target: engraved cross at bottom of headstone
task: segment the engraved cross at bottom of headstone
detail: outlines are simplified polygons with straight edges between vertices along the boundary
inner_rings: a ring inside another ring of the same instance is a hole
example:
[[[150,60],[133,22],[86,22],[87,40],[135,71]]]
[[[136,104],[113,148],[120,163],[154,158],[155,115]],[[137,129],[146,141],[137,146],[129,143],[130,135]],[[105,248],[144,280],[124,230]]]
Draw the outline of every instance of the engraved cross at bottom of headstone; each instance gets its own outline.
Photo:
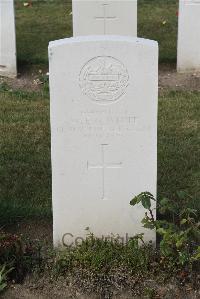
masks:
[[[106,169],[120,169],[122,165],[122,162],[116,163],[106,163],[105,160],[105,149],[108,144],[101,144],[101,155],[102,163],[97,165],[93,165],[88,162],[87,163],[87,169],[101,169],[102,171],[102,200],[106,200],[109,198],[106,198],[105,181],[105,173]]]
[[[96,16],[95,19],[98,20],[103,20],[104,28],[104,34],[106,34],[106,30],[107,20],[115,20],[116,18],[116,16],[107,16],[107,6],[109,6],[109,5],[108,3],[104,3],[102,4],[103,10],[103,16]]]

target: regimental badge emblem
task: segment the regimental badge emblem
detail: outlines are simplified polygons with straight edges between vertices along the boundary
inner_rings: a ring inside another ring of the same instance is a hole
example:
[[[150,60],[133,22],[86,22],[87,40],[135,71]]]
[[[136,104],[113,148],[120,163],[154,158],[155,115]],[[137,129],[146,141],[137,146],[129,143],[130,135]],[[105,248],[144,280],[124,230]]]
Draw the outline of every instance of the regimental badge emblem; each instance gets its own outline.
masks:
[[[128,85],[129,79],[128,71],[121,61],[115,58],[110,56],[100,56],[94,58],[90,60],[85,64],[81,70],[80,75],[79,81],[82,92],[94,101],[106,104],[114,102],[118,100],[125,92]]]

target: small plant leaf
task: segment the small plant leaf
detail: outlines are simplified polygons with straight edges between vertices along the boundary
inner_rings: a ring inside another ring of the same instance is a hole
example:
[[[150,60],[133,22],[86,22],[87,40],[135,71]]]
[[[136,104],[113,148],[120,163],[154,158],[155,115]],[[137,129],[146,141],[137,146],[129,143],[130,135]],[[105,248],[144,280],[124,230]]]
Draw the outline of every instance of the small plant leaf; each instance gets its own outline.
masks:
[[[135,197],[130,201],[130,205],[135,206],[138,202],[138,197]]]
[[[181,225],[185,225],[183,224],[187,223],[187,219],[182,219],[180,223]]]
[[[151,201],[149,197],[143,196],[143,197],[141,201],[144,208],[149,210],[151,207]]]
[[[157,233],[161,235],[164,235],[166,231],[162,228],[158,228],[160,229],[157,229]]]

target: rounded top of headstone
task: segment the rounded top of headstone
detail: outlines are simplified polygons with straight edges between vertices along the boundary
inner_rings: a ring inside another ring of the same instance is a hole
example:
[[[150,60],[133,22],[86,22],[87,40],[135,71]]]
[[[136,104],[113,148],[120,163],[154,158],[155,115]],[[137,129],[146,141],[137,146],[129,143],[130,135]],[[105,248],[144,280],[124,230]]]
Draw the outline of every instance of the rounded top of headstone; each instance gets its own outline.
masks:
[[[57,47],[58,46],[62,46],[66,44],[71,44],[89,42],[126,42],[144,45],[144,46],[157,47],[158,47],[158,43],[157,41],[141,38],[129,36],[109,35],[90,35],[86,36],[82,36],[67,38],[62,39],[53,41],[50,41],[49,46],[49,48]]]

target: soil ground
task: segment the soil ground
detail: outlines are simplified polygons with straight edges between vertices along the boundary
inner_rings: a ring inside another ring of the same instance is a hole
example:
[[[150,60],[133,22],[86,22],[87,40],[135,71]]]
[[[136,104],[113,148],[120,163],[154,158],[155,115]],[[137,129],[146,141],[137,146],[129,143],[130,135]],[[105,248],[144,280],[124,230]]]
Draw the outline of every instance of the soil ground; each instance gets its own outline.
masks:
[[[170,282],[164,285],[159,285],[152,279],[141,282],[138,287],[134,280],[127,275],[126,280],[130,280],[129,286],[125,289],[117,282],[114,289],[106,292],[104,287],[107,282],[104,281],[102,285],[102,291],[100,290],[99,295],[93,294],[91,286],[88,287],[88,281],[80,281],[80,277],[78,273],[76,278],[61,278],[57,281],[51,281],[47,278],[43,277],[39,278],[33,276],[27,277],[22,285],[13,283],[10,287],[1,297],[7,299],[19,299],[23,298],[29,299],[63,298],[93,298],[91,299],[100,298],[154,298],[173,299],[177,298],[184,299],[196,299],[200,298],[200,293],[194,291],[191,285],[187,284],[183,287],[181,284],[177,286],[177,282]],[[173,90],[183,90],[200,91],[200,73],[177,74],[175,66],[167,65],[161,65],[159,71],[159,91],[161,95],[166,91]],[[52,223],[50,219],[48,220],[38,220],[22,221],[15,225],[4,227],[4,230],[18,234],[22,234],[23,236],[32,240],[40,240],[50,247],[52,243]],[[36,70],[25,70],[15,79],[0,78],[0,82],[5,82],[14,90],[21,89],[36,92],[41,90],[42,83],[40,82],[39,78],[41,74],[46,74],[48,70]],[[156,293],[155,297],[140,297],[140,291],[145,288],[154,289]],[[99,284],[99,282],[93,282],[93,284]]]
[[[177,73],[175,65],[172,65],[162,64],[159,69],[159,90],[160,92],[168,90],[177,90],[190,91],[188,90],[195,91],[199,91],[200,89],[200,72],[182,73]]]
[[[200,72],[182,73],[177,73],[175,65],[167,64],[161,64],[159,68],[159,91],[161,95],[163,91],[169,90],[181,90],[185,91],[187,90],[196,91],[200,91]],[[19,73],[17,78],[11,79],[1,77],[0,82],[6,82],[13,90],[22,89],[28,91],[38,91],[42,88],[42,83],[39,78],[40,78],[41,74],[47,74],[49,70],[45,69],[41,69],[34,66],[34,69],[27,69],[21,70],[21,73]]]
[[[172,280],[164,284],[159,285],[153,278],[146,279],[142,281],[138,281],[127,273],[120,273],[120,270],[116,273],[112,283],[104,278],[96,280],[91,276],[91,280],[78,270],[72,277],[61,277],[57,280],[52,280],[48,277],[35,275],[27,276],[23,284],[11,284],[8,290],[3,294],[1,298],[6,299],[55,299],[66,299],[70,298],[85,299],[107,299],[111,298],[122,299],[138,299],[145,298],[168,299],[200,299],[200,292],[194,291],[192,285],[188,283],[183,286],[181,283]],[[51,220],[41,220],[23,221],[14,226],[8,226],[3,229],[9,232],[13,232],[17,234],[22,234],[23,236],[32,240],[39,240],[48,246],[51,246],[52,242],[52,224]],[[146,296],[139,296],[143,289],[149,290],[150,294]],[[155,295],[151,298],[150,296],[153,289],[155,291]],[[97,288],[99,292],[98,295],[92,292]]]
[[[188,290],[184,289],[178,288],[172,284],[168,284],[165,286],[160,287],[159,291],[158,291],[156,296],[152,297],[148,296],[133,295],[131,290],[125,291],[118,291],[118,294],[111,294],[113,295],[108,294],[96,295],[92,293],[90,294],[84,295],[80,292],[75,290],[75,286],[71,287],[67,286],[66,282],[64,280],[60,280],[56,285],[50,284],[42,284],[41,282],[37,286],[30,282],[25,283],[23,286],[19,285],[13,285],[2,298],[7,299],[56,299],[103,299],[110,299],[108,298],[117,299],[141,299],[145,298],[168,299],[199,299],[200,294],[190,291],[190,287],[188,287]],[[152,286],[152,282],[150,281],[150,282]],[[148,282],[145,283],[148,285]]]

